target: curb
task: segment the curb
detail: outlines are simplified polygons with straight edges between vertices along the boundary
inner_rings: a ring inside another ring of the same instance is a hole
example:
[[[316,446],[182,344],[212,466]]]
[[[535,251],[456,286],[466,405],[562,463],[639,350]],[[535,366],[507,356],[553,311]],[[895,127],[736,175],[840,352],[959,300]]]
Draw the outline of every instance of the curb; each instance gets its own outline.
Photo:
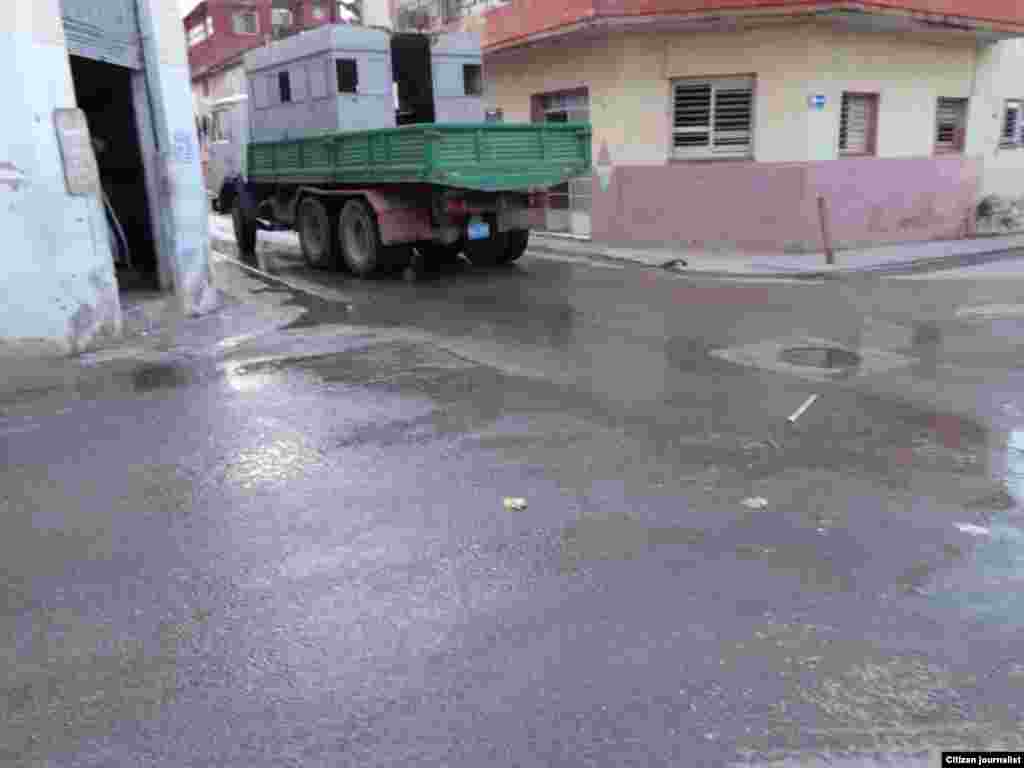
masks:
[[[909,274],[973,266],[1024,257],[1024,248],[1002,249],[966,254],[955,254],[863,267],[775,272],[747,272],[693,268],[682,269],[673,273],[682,276],[694,276],[716,278],[815,280],[839,279],[851,275],[882,275]],[[571,256],[624,263],[646,268],[662,270],[662,267],[597,251],[561,249],[552,245],[531,243],[528,250],[560,256]]]
[[[718,279],[778,279],[815,281],[840,279],[855,275],[890,275],[911,274],[974,266],[1002,261],[1024,258],[1024,247],[1016,248],[1004,248],[966,254],[955,254],[861,267],[770,272],[738,271],[692,268],[668,272],[683,277],[704,277]],[[667,272],[660,266],[595,250],[560,248],[552,244],[531,242],[527,251],[558,256],[572,256],[629,265]],[[227,256],[224,250],[218,249],[221,255],[229,258],[238,265],[261,275],[286,283],[282,279]],[[210,240],[212,248],[220,245],[234,248],[235,242],[211,236]]]

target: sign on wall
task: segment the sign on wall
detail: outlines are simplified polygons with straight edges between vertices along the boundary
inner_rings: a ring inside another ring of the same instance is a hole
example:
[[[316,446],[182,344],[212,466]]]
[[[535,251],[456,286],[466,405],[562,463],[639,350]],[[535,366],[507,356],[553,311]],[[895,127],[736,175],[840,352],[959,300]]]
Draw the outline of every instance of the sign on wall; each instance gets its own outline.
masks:
[[[808,105],[813,110],[819,111],[825,108],[827,101],[825,94],[813,94],[808,97]]]
[[[84,112],[79,109],[55,109],[54,118],[68,193],[74,196],[89,196],[97,194],[99,189],[99,173],[89,129]]]

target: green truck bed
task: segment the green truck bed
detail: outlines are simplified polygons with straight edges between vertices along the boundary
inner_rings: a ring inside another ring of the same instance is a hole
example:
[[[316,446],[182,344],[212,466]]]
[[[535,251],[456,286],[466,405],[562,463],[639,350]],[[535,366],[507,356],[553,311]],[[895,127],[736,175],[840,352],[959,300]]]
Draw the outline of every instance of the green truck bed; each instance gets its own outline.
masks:
[[[353,185],[385,183],[424,183],[483,191],[507,191],[538,187],[550,187],[591,170],[591,130],[587,123],[533,124],[426,124],[387,129],[347,132],[308,138],[248,145],[248,181],[255,183],[288,183]]]

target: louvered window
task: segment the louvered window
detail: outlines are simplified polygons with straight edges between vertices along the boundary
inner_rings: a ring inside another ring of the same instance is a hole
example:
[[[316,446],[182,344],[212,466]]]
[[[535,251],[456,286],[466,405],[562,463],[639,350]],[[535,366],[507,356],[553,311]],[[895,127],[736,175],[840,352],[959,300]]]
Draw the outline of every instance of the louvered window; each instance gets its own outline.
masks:
[[[1018,100],[1008,100],[1006,103],[1001,133],[1000,145],[1005,148],[1014,148],[1024,146],[1024,114],[1022,114],[1022,102]]]
[[[967,99],[939,98],[937,104],[936,139],[936,152],[959,152],[963,150],[966,127]]]
[[[746,77],[703,81],[678,81],[673,84],[673,155],[682,158],[706,156],[751,156],[753,147],[753,101],[754,79]]]
[[[840,119],[839,146],[840,153],[846,155],[860,155],[873,154],[875,150],[874,136],[877,117],[877,98],[876,94],[844,93],[842,99]]]

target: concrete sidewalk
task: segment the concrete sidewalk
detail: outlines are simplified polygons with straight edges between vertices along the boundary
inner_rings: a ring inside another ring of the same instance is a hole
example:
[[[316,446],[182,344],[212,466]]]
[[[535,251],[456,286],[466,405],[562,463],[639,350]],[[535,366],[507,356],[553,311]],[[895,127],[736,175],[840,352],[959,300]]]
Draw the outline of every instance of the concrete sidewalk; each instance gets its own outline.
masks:
[[[959,240],[906,243],[835,252],[835,265],[827,265],[825,253],[792,254],[761,252],[716,252],[708,250],[688,249],[612,247],[570,236],[531,232],[530,249],[534,253],[604,259],[631,262],[650,267],[670,267],[679,272],[713,276],[746,276],[792,278],[822,278],[844,274],[863,273],[896,274],[949,269],[1010,259],[1024,258],[1024,234],[979,237]],[[680,260],[686,264],[671,264]]]

